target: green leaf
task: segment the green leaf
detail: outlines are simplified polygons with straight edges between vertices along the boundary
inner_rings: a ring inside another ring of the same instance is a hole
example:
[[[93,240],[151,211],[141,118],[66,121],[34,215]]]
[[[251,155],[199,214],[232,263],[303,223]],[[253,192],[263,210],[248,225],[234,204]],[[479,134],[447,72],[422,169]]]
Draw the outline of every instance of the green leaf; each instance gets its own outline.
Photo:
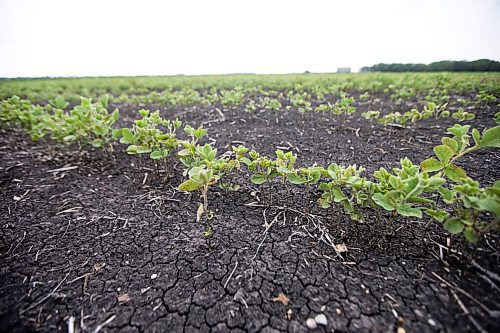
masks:
[[[289,173],[291,174],[288,174],[288,181],[293,184],[300,185],[305,183],[306,181],[305,179],[293,173]]]
[[[403,216],[408,216],[413,217],[422,218],[422,213],[421,208],[419,208],[411,207],[411,206],[407,204],[404,204],[397,207],[397,213]]]
[[[93,130],[93,131],[96,135],[101,136],[101,137],[106,135],[109,129],[103,126],[95,126]]]
[[[127,144],[131,144],[135,142],[135,138],[130,129],[128,128],[122,128],[121,132],[121,136],[120,143]]]
[[[104,140],[100,139],[96,139],[91,142],[92,146],[98,148],[102,148],[104,145]]]
[[[64,137],[63,140],[64,141],[72,141],[76,140],[77,136],[75,135],[68,135]]]
[[[448,146],[444,145],[440,145],[433,148],[434,152],[442,164],[447,164],[451,158],[454,154],[453,149]]]
[[[411,196],[407,198],[406,201],[410,203],[431,204],[436,202],[429,198],[425,198],[413,196]]]
[[[445,145],[451,148],[455,154],[458,150],[458,143],[454,139],[447,137],[443,137],[442,140],[443,145]]]
[[[457,234],[463,231],[464,229],[464,225],[460,219],[461,218],[450,218],[446,220],[444,224],[444,229],[452,234]]]
[[[122,129],[114,129],[112,132],[112,138],[115,140],[119,140],[117,139],[121,138],[122,134]]]
[[[425,210],[426,213],[427,214],[435,219],[440,222],[443,222],[445,219],[449,217],[449,213],[443,210],[438,210],[429,209]]]
[[[421,162],[420,166],[423,172],[435,172],[440,170],[443,169],[443,165],[441,162],[434,158],[430,158]]]
[[[340,202],[347,201],[348,201],[347,198],[340,188],[337,186],[333,186],[330,190],[334,198],[334,201],[338,203]]]
[[[480,234],[479,233],[475,231],[473,227],[467,226],[464,231],[464,236],[466,240],[472,243],[474,243],[478,242],[480,238]]]
[[[146,146],[137,146],[136,149],[137,153],[141,154],[145,153],[149,153],[151,152],[151,148]]]
[[[190,192],[198,190],[200,188],[200,184],[190,179],[189,179],[179,185],[179,190],[184,191]]]
[[[251,176],[251,182],[258,185],[265,183],[267,180],[266,174],[262,173],[256,173]]]
[[[484,197],[486,198],[481,198],[475,202],[478,207],[482,210],[488,211],[494,214],[498,217],[500,217],[500,199],[492,197]]]
[[[106,108],[108,104],[109,99],[109,95],[106,94],[106,95],[101,96],[100,101],[101,104],[103,108]]]
[[[454,202],[455,200],[454,196],[454,192],[447,188],[443,187],[442,187],[438,189],[438,190],[443,200],[446,204],[450,204]]]
[[[164,150],[156,150],[151,152],[150,157],[152,159],[160,159],[165,157],[166,155],[166,151]]]
[[[392,211],[395,209],[394,205],[390,202],[388,198],[381,193],[375,193],[372,197],[373,201],[378,205],[386,210],[391,211]]]
[[[483,134],[482,138],[480,142],[481,147],[486,148],[484,147],[500,148],[500,126],[497,126],[486,130]]]
[[[323,208],[327,208],[331,207],[330,201],[326,198],[322,196],[318,201],[322,209]]]
[[[453,165],[448,165],[444,170],[445,175],[451,180],[455,182],[460,182],[462,178],[466,178],[466,174],[464,170],[461,168],[457,166]]]
[[[137,146],[135,145],[130,145],[129,147],[128,145],[126,152],[129,154],[137,154]]]
[[[458,137],[460,137],[463,135],[467,134],[470,128],[470,125],[466,125],[462,126],[458,124],[456,124],[452,127],[447,129],[448,132]]]
[[[119,118],[119,110],[117,109],[115,109],[112,114],[112,118],[115,123]]]
[[[241,162],[245,164],[247,166],[251,166],[253,163],[250,159],[246,157],[242,157],[241,160]]]

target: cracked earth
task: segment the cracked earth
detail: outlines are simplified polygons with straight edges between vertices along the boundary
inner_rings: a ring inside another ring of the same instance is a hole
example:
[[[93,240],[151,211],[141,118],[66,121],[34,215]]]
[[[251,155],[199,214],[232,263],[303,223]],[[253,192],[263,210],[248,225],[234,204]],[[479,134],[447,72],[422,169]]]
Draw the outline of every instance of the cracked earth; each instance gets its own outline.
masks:
[[[213,188],[209,195],[209,207],[215,213],[213,251],[209,252],[201,224],[196,222],[196,212],[200,199],[198,195],[180,192],[175,189],[182,180],[179,172],[166,181],[164,175],[154,175],[147,161],[140,161],[118,149],[115,161],[95,151],[81,152],[49,151],[47,143],[33,143],[21,133],[5,131],[0,134],[0,218],[1,222],[0,263],[0,330],[7,332],[67,332],[69,320],[80,332],[310,332],[306,320],[324,313],[327,325],[317,325],[316,332],[394,332],[403,327],[408,332],[468,332],[476,329],[456,298],[485,329],[492,332],[500,329],[497,310],[499,293],[489,274],[498,274],[498,238],[491,235],[476,249],[473,262],[467,257],[473,250],[459,239],[452,239],[453,251],[446,249],[448,236],[439,225],[426,225],[410,219],[396,221],[397,234],[386,238],[387,228],[375,222],[374,212],[366,211],[367,224],[355,224],[338,209],[322,210],[315,205],[316,192],[308,197],[296,186],[289,193],[277,193],[272,206],[267,203],[267,189],[250,184],[242,174],[236,178],[243,186],[235,193]],[[381,166],[393,167],[404,155],[417,162],[429,155],[433,144],[443,135],[447,119],[437,127],[423,121],[417,130],[389,130],[357,118],[339,120],[311,115],[300,116],[295,112],[282,113],[279,124],[274,123],[274,114],[261,114],[257,119],[237,110],[225,112],[224,120],[208,106],[193,113],[162,109],[164,117],[180,116],[183,121],[198,124],[208,121],[209,134],[221,151],[236,140],[270,155],[280,145],[295,149],[302,164],[335,162],[367,165],[368,173]],[[485,185],[499,178],[499,153],[486,150],[463,162],[467,172]],[[494,109],[473,120],[476,127],[489,125]],[[129,111],[121,118],[124,126],[135,116]],[[120,105],[123,115],[128,106]]]

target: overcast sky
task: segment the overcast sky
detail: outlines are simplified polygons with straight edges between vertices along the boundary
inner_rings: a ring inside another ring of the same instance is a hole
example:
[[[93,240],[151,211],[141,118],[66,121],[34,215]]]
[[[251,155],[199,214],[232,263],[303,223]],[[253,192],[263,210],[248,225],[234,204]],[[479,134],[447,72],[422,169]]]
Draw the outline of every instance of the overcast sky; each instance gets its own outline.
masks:
[[[146,75],[234,73],[238,72],[255,73],[326,72],[336,71],[337,67],[349,67],[353,69],[381,62],[410,62],[427,63],[440,60],[473,60],[481,58],[500,60],[500,0],[369,0],[330,1],[313,0],[295,1],[252,0],[202,1],[186,0],[173,1],[83,0],[0,0],[0,77],[43,76]]]

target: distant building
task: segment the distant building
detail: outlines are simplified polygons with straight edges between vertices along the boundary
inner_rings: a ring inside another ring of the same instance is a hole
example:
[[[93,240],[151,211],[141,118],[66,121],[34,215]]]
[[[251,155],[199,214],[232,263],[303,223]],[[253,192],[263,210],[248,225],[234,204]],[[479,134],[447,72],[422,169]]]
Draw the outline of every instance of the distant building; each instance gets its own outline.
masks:
[[[337,73],[350,73],[351,71],[350,67],[340,67],[337,69]]]

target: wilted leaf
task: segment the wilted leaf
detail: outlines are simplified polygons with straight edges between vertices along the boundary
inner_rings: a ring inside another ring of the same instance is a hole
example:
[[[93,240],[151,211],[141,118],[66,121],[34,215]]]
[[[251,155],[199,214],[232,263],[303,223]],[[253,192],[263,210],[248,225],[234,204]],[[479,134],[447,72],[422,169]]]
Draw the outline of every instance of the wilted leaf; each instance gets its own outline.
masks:
[[[279,302],[283,304],[284,305],[288,305],[290,300],[289,299],[285,294],[281,293],[279,293],[278,296],[273,298],[272,301],[275,302]]]
[[[197,211],[197,222],[199,222],[200,221],[202,216],[204,212],[204,207],[202,203],[200,203],[198,208]]]
[[[186,180],[186,181],[179,185],[179,190],[185,191],[189,192],[197,190],[200,188],[200,184],[197,183],[192,180]]]
[[[94,270],[96,273],[100,270],[106,266],[106,263],[97,263],[95,264],[94,265]]]
[[[347,246],[343,243],[339,244],[336,244],[335,247],[336,252],[337,252],[341,253],[346,252],[348,251]]]
[[[118,302],[121,303],[125,303],[129,301],[130,301],[130,297],[129,294],[123,294],[118,296]]]

